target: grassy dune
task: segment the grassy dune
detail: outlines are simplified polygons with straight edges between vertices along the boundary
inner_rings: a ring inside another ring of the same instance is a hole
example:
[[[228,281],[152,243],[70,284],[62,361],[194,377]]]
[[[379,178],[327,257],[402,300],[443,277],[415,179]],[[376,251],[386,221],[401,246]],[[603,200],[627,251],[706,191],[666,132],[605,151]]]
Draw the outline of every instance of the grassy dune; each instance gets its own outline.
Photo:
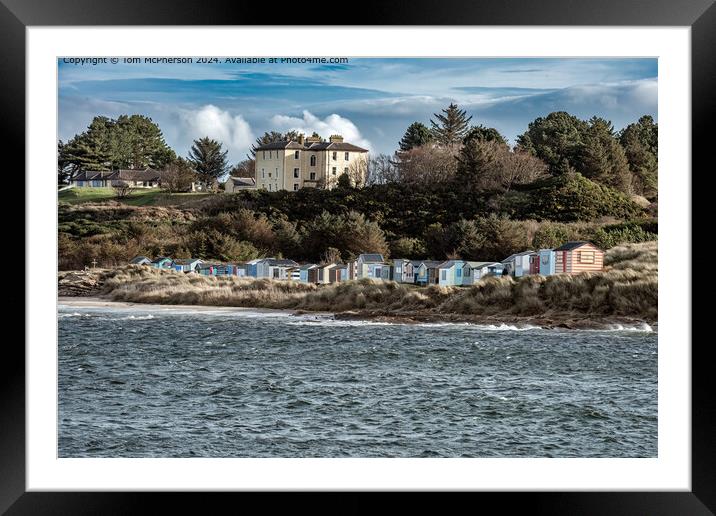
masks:
[[[472,287],[440,287],[435,285],[424,288],[390,282],[378,282],[366,279],[325,286],[264,279],[243,279],[231,277],[209,277],[131,266],[104,271],[98,279],[101,295],[115,301],[142,303],[248,307],[337,312],[346,316],[396,318],[411,320],[532,320],[549,326],[577,320],[606,320],[621,318],[655,322],[658,315],[658,267],[656,242],[618,246],[607,252],[606,271],[598,273],[585,273],[575,276],[559,275],[547,277],[531,276],[515,280],[510,277],[485,278]]]

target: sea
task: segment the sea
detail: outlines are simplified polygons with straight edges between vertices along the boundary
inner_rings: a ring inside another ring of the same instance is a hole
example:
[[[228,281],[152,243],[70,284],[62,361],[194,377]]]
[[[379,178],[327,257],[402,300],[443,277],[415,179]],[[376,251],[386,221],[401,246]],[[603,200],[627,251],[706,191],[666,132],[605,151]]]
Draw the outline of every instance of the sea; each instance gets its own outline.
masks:
[[[459,324],[400,324],[336,319],[332,314],[296,315],[287,312],[243,309],[107,305],[60,305],[58,312],[58,457],[303,457],[657,457],[657,373],[658,329],[644,324],[631,327],[616,326],[598,330],[544,329],[532,326]]]

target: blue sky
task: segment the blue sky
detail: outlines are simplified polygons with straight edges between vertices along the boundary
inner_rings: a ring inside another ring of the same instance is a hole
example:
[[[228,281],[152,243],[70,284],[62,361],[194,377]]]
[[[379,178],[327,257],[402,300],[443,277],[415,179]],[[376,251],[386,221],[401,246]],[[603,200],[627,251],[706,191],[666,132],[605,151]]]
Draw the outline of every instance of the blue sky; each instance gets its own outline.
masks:
[[[233,163],[244,158],[253,140],[267,130],[317,132],[325,137],[340,132],[348,141],[368,148],[373,152],[393,153],[408,124],[418,120],[428,125],[433,115],[453,101],[473,116],[472,123],[495,127],[513,142],[532,119],[562,109],[585,119],[595,115],[611,120],[618,129],[646,114],[657,117],[657,59],[651,58],[566,59],[562,58],[350,58],[348,64],[120,64],[78,65],[59,63],[59,139],[66,140],[85,129],[95,115],[144,114],[159,124],[169,145],[185,157],[193,139],[208,135],[223,142]]]

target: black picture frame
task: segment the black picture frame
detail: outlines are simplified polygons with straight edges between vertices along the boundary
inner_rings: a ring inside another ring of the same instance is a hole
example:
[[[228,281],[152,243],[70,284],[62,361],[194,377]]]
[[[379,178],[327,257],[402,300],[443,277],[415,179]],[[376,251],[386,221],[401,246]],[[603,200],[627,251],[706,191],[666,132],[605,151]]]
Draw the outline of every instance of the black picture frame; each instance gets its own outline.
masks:
[[[438,4],[424,0],[407,2],[364,1],[351,14],[355,25],[481,25],[515,26],[524,25],[572,26],[691,26],[692,60],[692,168],[703,166],[705,174],[713,168],[707,124],[716,112],[716,7],[713,0],[696,0],[677,2],[666,0],[608,0],[599,2],[490,0],[476,2],[443,0]],[[208,4],[189,0],[122,1],[78,0],[60,2],[51,0],[0,0],[0,78],[0,112],[6,148],[25,149],[25,65],[25,30],[27,26],[140,25],[267,25],[335,24],[335,19],[308,9],[273,9],[268,4],[213,1]],[[479,493],[481,503],[497,502],[503,506],[525,503],[534,514],[713,514],[716,510],[716,461],[713,416],[716,410],[710,376],[709,339],[705,338],[692,345],[692,492]],[[130,514],[148,508],[150,499],[161,497],[163,505],[170,496],[163,494],[25,492],[25,352],[15,341],[6,340],[0,372],[0,511],[9,514]],[[355,493],[342,498],[339,506],[332,496],[314,508],[341,507],[340,512],[356,512],[373,507],[373,503],[363,502]],[[17,151],[20,161],[13,170],[25,170],[24,153]],[[694,256],[693,269],[700,270],[706,258]],[[171,496],[188,508],[186,495]],[[208,501],[203,496],[199,506],[206,512]],[[14,248],[20,250],[21,235]],[[26,170],[26,191],[30,191]]]

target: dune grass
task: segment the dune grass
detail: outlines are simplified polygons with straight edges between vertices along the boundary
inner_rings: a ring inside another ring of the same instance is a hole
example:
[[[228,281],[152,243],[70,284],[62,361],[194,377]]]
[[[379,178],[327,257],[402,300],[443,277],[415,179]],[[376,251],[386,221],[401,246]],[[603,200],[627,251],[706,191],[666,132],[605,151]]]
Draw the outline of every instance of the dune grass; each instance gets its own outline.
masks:
[[[488,277],[469,287],[442,287],[434,285],[423,288],[391,282],[384,282],[365,279],[330,285],[318,285],[265,279],[188,275],[173,271],[164,271],[141,266],[127,266],[102,272],[102,294],[116,301],[143,303],[249,307],[333,312],[362,311],[400,316],[431,315],[492,316],[512,315],[521,317],[536,316],[628,316],[656,322],[658,314],[658,275],[656,242],[615,247],[607,253],[605,271],[575,275],[529,276],[516,280],[510,277]]]

